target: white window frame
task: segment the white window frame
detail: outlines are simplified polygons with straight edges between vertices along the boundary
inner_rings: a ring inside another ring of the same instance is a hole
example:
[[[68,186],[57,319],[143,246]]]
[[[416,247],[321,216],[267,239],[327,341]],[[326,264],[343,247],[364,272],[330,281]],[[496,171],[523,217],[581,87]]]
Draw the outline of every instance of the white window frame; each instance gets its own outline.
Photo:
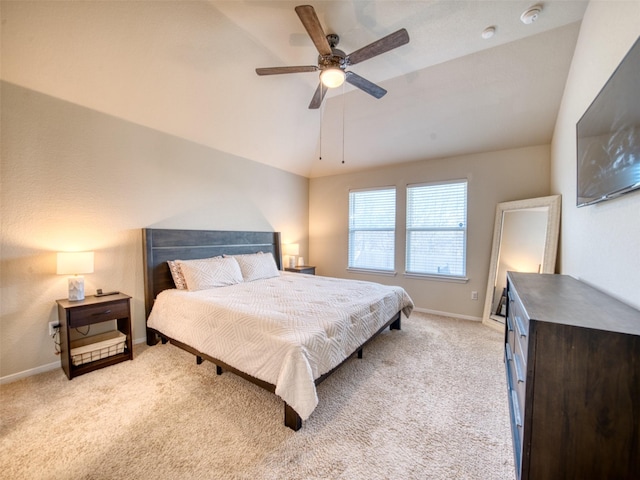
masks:
[[[409,277],[424,278],[429,278],[455,282],[467,282],[467,239],[468,217],[468,179],[458,179],[449,181],[406,185],[406,217],[405,222],[406,228],[405,251],[405,276]],[[410,189],[426,188],[447,185],[461,185],[462,183],[465,187],[464,204],[464,220],[460,226],[435,226],[425,227],[415,226],[410,224],[410,217],[412,214],[411,196]],[[460,274],[447,272],[421,271],[411,270],[409,269],[412,252],[411,241],[412,233],[421,231],[442,232],[463,232],[462,249],[462,271]]]
[[[363,189],[355,189],[349,191],[349,212],[348,235],[348,248],[347,271],[372,273],[386,275],[395,275],[395,253],[396,231],[397,203],[397,188],[394,186],[387,186]],[[370,194],[374,192],[389,192],[393,190],[393,219],[385,225],[379,226],[366,225],[358,224],[353,202],[355,197],[361,194]],[[353,250],[356,249],[355,235],[370,232],[373,234],[381,232],[391,232],[391,251],[387,253],[386,259],[390,261],[390,267],[386,268],[380,264],[363,264],[356,261],[360,256],[359,252]]]

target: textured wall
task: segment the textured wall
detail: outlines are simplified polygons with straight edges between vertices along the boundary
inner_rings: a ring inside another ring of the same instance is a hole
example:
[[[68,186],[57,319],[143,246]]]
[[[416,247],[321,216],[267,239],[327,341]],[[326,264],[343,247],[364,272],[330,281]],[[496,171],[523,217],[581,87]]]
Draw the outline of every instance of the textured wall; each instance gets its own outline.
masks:
[[[607,2],[591,1],[585,14],[557,122],[552,147],[552,191],[563,195],[560,250],[560,272],[571,275],[640,309],[640,192],[634,192],[612,200],[581,208],[576,208],[576,154],[575,125],[636,40],[640,35],[640,1],[613,1]]]
[[[405,164],[395,167],[377,169],[361,173],[312,179],[310,183],[310,252],[312,262],[318,266],[318,274],[361,279],[404,286],[418,307],[427,310],[448,313],[464,317],[482,318],[483,300],[471,301],[471,291],[477,291],[480,299],[485,299],[496,204],[500,202],[545,196],[549,194],[549,146],[532,147]],[[469,283],[455,283],[430,279],[404,278],[405,232],[404,228],[406,185],[410,184],[442,181],[468,178],[467,274]],[[379,186],[397,186],[396,276],[354,274],[346,271],[348,243],[348,190]]]
[[[301,243],[301,255],[307,256],[308,182],[305,178],[240,158],[11,84],[4,81],[1,85],[2,116],[1,215],[0,330],[1,336],[0,377],[46,368],[57,362],[52,341],[47,334],[47,323],[58,319],[54,299],[67,297],[67,279],[56,275],[56,250],[95,250],[95,272],[85,276],[85,291],[90,294],[97,288],[122,291],[133,296],[134,340],[145,338],[141,229],[147,227],[203,229],[281,231],[283,241]]]

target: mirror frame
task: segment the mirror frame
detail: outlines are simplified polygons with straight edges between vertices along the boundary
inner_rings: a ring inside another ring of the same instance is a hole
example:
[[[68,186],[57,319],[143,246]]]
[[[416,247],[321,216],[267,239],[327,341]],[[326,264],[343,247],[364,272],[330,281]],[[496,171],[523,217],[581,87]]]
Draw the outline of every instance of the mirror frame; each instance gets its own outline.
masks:
[[[498,330],[504,330],[504,323],[491,318],[491,313],[498,266],[498,257],[500,250],[500,246],[504,214],[505,212],[543,207],[548,207],[548,213],[543,260],[541,267],[541,273],[555,273],[555,269],[560,222],[561,200],[561,194],[543,197],[500,203],[496,205],[496,214],[493,235],[493,242],[482,323]]]

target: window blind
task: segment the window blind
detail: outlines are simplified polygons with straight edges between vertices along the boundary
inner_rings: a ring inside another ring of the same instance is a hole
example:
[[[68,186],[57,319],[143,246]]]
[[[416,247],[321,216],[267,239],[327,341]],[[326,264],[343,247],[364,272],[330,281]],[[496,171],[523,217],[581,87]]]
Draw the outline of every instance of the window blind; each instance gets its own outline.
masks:
[[[467,218],[467,180],[448,183],[408,186],[407,191],[406,250],[406,273],[462,277],[466,276],[466,240]]]
[[[354,191],[349,192],[349,237],[348,264],[349,268],[394,271],[396,192],[395,188],[385,188],[372,190]]]

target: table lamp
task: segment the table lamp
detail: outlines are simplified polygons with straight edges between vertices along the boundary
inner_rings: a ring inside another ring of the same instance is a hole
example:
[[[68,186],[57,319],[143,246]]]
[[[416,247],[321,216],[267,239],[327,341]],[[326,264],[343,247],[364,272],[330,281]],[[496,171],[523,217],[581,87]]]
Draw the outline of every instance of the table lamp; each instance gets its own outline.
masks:
[[[299,244],[286,244],[285,247],[285,254],[289,256],[289,266],[290,268],[294,268],[296,264],[295,260],[297,259],[295,258],[299,253]]]
[[[84,277],[80,274],[93,273],[94,269],[94,252],[57,252],[57,274],[64,275],[72,275],[68,280],[68,297],[69,301],[77,301],[84,300]]]

